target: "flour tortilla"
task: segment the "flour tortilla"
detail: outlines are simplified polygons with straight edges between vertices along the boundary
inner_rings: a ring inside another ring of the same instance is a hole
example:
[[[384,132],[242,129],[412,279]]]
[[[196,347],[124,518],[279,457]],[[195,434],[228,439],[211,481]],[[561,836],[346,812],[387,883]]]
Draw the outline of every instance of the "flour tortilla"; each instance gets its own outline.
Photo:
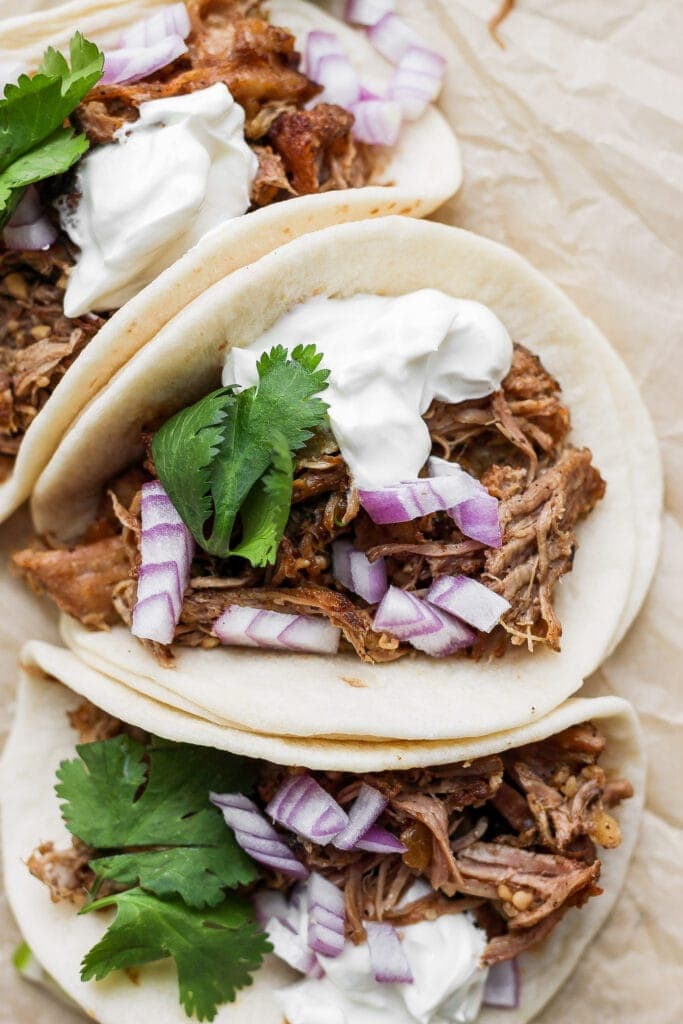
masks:
[[[60,817],[53,788],[55,769],[61,760],[74,756],[75,736],[64,713],[79,702],[73,692],[39,671],[45,669],[113,714],[167,738],[234,749],[231,735],[224,739],[218,730],[188,721],[184,715],[164,709],[109,680],[82,671],[76,659],[44,644],[31,644],[24,652],[16,721],[3,758],[0,779],[5,885],[12,908],[23,935],[43,967],[87,1014],[105,1024],[119,1024],[148,1019],[175,1024],[186,1020],[177,1000],[175,969],[167,962],[142,968],[134,985],[124,974],[113,975],[103,982],[82,984],[78,972],[83,955],[101,936],[112,916],[98,915],[76,917],[72,907],[51,903],[43,885],[28,874],[24,861],[39,841],[50,839],[63,846],[71,840]],[[636,795],[618,810],[623,839],[620,848],[605,852],[600,883],[605,892],[578,911],[571,911],[539,949],[521,956],[522,1001],[518,1011],[483,1010],[477,1024],[521,1024],[531,1019],[561,986],[608,915],[617,898],[636,839],[644,792],[645,767],[637,721],[629,705],[616,697],[571,700],[544,719],[505,735],[444,744],[437,760],[461,761],[536,740],[588,719],[599,720],[609,739],[604,763],[608,770],[631,779]],[[257,974],[253,986],[239,994],[237,1002],[218,1011],[217,1024],[282,1024],[282,1016],[271,993],[297,977],[273,958]],[[296,762],[306,766],[349,769],[352,763],[377,770],[396,766],[391,753],[387,759],[382,744],[348,744],[348,759],[343,759],[343,743],[327,762],[319,744],[299,743]],[[262,744],[261,738],[244,734],[252,756],[268,756],[290,764],[291,748],[287,740]],[[437,763],[424,756],[423,744],[412,744],[401,766]]]
[[[636,609],[632,599],[633,580],[648,581],[656,551],[637,543],[630,449],[642,441],[624,434],[625,410],[639,399],[624,391],[617,372],[613,383],[604,366],[622,366],[604,338],[559,291],[512,251],[460,229],[398,217],[378,221],[332,227],[292,242],[213,286],[165,327],[82,413],[37,484],[32,507],[37,528],[68,540],[81,533],[93,515],[105,480],[140,456],[140,431],[155,416],[165,417],[218,385],[226,347],[249,344],[291,307],[314,294],[347,295],[362,291],[396,295],[426,286],[486,303],[500,316],[514,338],[539,354],[561,383],[572,416],[576,443],[589,445],[608,484],[607,496],[578,528],[579,548],[573,568],[557,588],[557,610],[564,627],[563,652],[514,650],[492,663],[410,657],[390,665],[367,666],[350,653],[334,657],[302,656],[242,649],[178,650],[175,669],[161,668],[124,626],[96,634],[67,619],[63,625],[64,641],[92,667],[146,693],[161,686],[167,703],[185,707],[188,700],[214,722],[277,735],[440,740],[507,730],[541,717],[575,691],[600,663]],[[654,518],[658,515],[659,490],[649,479],[645,487]],[[642,442],[648,453],[655,442],[646,430]],[[637,418],[650,425],[641,407]]]
[[[11,473],[0,485],[0,523],[26,499],[40,473],[81,408],[101,390],[121,366],[187,304],[219,280],[288,241],[314,229],[337,223],[398,213],[420,218],[433,211],[456,192],[463,178],[458,144],[448,124],[432,105],[418,121],[404,124],[397,146],[390,150],[367,187],[294,198],[260,209],[220,225],[117,312],[79,356],[25,434]],[[30,67],[38,65],[48,44],[67,50],[69,39],[76,28],[103,46],[116,44],[122,30],[162,4],[155,0],[75,0],[50,10],[0,21],[0,63],[21,61]],[[336,32],[366,81],[382,86],[390,79],[391,67],[361,34],[303,0],[274,0],[268,6],[272,23],[288,27],[303,41],[311,28]]]

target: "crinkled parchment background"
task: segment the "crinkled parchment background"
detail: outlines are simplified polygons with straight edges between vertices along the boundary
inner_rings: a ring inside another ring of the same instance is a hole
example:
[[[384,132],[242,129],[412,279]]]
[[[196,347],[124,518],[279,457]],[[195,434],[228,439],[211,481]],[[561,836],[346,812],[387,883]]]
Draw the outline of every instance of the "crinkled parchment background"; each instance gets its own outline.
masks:
[[[486,20],[497,6],[495,0],[403,0],[401,12],[450,58],[449,77],[442,104],[462,143],[466,177],[460,195],[437,215],[437,219],[467,227],[516,248],[562,288],[601,327],[629,365],[655,421],[664,456],[667,492],[663,551],[654,586],[636,626],[590,685],[595,692],[616,692],[632,700],[641,714],[650,761],[649,799],[638,851],[618,908],[569,983],[538,1019],[547,1024],[678,1024],[683,1020],[683,521],[683,211],[683,82],[679,47],[683,34],[683,4],[670,0],[521,0],[500,31],[507,49],[499,49],[486,30]],[[50,636],[51,621],[17,585],[8,580],[0,589],[0,683],[3,695],[2,729],[8,726],[19,644],[28,634]],[[0,908],[0,1023],[7,1024],[72,1024],[80,1018],[14,978],[8,959],[18,937],[3,904]],[[20,517],[2,531],[3,546],[11,549],[24,526]]]

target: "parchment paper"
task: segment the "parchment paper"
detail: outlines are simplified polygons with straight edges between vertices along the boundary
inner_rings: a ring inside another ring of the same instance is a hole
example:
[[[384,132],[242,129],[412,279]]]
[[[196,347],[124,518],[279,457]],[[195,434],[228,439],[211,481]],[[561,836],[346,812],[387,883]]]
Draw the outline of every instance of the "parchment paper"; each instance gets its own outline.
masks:
[[[641,713],[650,760],[648,807],[637,854],[620,904],[573,978],[537,1020],[545,1024],[678,1024],[683,1018],[683,632],[683,444],[683,306],[679,297],[683,280],[683,81],[679,49],[683,33],[683,4],[671,0],[522,0],[500,30],[507,49],[497,47],[485,27],[497,0],[401,0],[399,11],[449,58],[449,79],[441,102],[463,145],[465,179],[462,191],[435,219],[467,227],[514,247],[563,288],[604,331],[627,362],[654,417],[664,456],[667,491],[663,553],[652,590],[635,628],[589,685],[590,692],[616,692],[631,700]],[[13,580],[0,585],[0,727],[5,730],[10,719],[16,653],[24,635],[54,637],[51,620]],[[0,903],[0,1024],[73,1024],[79,1018],[15,979],[7,961],[17,938],[4,906]],[[25,524],[16,520],[0,530],[0,545],[6,549]]]

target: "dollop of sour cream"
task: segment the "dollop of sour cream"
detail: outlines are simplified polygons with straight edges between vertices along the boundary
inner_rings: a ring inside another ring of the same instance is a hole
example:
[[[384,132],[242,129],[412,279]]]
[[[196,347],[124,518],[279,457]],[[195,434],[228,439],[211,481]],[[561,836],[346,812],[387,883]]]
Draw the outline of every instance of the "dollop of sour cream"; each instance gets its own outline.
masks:
[[[250,189],[259,163],[244,139],[244,111],[233,99],[226,85],[219,83],[194,93],[142,103],[137,121],[121,130],[115,142],[94,149],[79,165],[76,186],[81,195],[75,211],[60,203],[61,225],[81,251],[67,288],[64,303],[65,314],[71,318],[93,310],[117,309],[216,226],[245,212],[250,204]]]
[[[324,978],[305,980],[278,991],[276,997],[289,1024],[429,1024],[469,1024],[477,1019],[481,1006],[487,970],[478,965],[487,940],[485,933],[465,914],[444,916],[400,929],[402,944],[414,978],[413,984],[379,984],[373,977],[367,944],[356,946],[348,941],[338,958],[319,957],[325,974]]]
[[[370,489],[416,478],[432,450],[429,431],[422,417],[434,398],[451,403],[483,397],[498,389],[512,362],[512,342],[504,325],[489,308],[475,301],[455,298],[435,289],[425,289],[395,297],[361,294],[341,300],[318,295],[296,306],[247,348],[231,348],[226,357],[222,384],[244,387],[257,383],[257,357],[279,343],[291,352],[297,344],[314,344],[323,355],[322,365],[330,370],[329,386],[322,396],[328,404],[331,428],[357,487]]]

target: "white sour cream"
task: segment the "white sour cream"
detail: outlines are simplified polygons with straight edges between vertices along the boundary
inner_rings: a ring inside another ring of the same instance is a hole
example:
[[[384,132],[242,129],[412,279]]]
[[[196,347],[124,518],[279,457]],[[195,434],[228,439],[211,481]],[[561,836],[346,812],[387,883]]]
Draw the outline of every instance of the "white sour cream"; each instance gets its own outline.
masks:
[[[291,351],[298,344],[314,343],[323,356],[323,365],[330,370],[330,383],[322,398],[328,403],[331,427],[357,487],[370,489],[416,478],[431,452],[429,432],[422,418],[433,398],[452,403],[483,397],[498,389],[511,366],[512,344],[506,328],[490,309],[477,302],[452,297],[432,288],[394,297],[361,294],[343,300],[317,296],[293,308],[247,349],[234,348],[227,354],[222,383],[247,387],[257,382],[256,358],[278,343]]]
[[[400,929],[403,947],[414,978],[413,984],[380,984],[374,980],[367,944],[356,946],[348,942],[338,958],[319,958],[325,973],[325,978],[304,980],[275,993],[288,1024],[430,1024],[469,1024],[477,1019],[481,1006],[487,971],[478,965],[487,941],[485,933],[466,915],[460,914],[426,921]]]
[[[61,206],[62,225],[81,251],[64,296],[65,315],[74,317],[92,310],[116,309],[222,222],[241,215],[249,208],[251,187],[257,168],[257,159],[244,140],[244,112],[222,82],[191,94],[141,103],[139,120],[122,130],[116,142],[96,148],[80,162],[76,185],[82,197],[73,213]]]

